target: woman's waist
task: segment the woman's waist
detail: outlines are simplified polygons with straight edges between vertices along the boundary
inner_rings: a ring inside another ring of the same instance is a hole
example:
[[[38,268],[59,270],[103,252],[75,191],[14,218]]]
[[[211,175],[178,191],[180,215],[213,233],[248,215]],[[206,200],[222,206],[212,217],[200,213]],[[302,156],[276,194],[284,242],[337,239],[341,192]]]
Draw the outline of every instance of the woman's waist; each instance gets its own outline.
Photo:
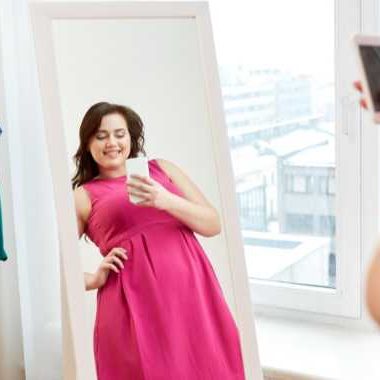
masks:
[[[161,228],[182,228],[186,229],[191,232],[190,228],[183,223],[178,220],[173,218],[174,219],[166,219],[146,222],[137,224],[134,226],[125,229],[116,234],[106,241],[103,248],[100,252],[104,255],[107,254],[110,249],[117,246],[125,246],[127,249],[130,244],[130,240],[136,235],[145,232],[150,232],[154,229]]]

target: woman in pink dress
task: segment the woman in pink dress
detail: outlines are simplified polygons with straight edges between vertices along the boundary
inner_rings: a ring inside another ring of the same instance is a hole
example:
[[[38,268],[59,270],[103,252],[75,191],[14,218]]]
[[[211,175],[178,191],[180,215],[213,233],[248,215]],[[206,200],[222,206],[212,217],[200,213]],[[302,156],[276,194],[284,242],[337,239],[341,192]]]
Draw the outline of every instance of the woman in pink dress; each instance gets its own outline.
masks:
[[[80,127],[80,145],[74,157],[77,168],[73,183],[79,237],[85,234],[96,244],[104,258],[94,274],[85,273],[86,290],[97,289],[97,309],[94,330],[94,351],[98,380],[245,380],[239,333],[214,271],[194,232],[209,237],[219,234],[221,229],[218,213],[188,176],[177,166],[166,159],[149,159],[149,177],[137,176],[127,182],[126,159],[144,155],[144,126],[139,116],[129,107],[102,102],[93,105],[85,114]],[[136,205],[128,200],[131,193],[143,200]]]

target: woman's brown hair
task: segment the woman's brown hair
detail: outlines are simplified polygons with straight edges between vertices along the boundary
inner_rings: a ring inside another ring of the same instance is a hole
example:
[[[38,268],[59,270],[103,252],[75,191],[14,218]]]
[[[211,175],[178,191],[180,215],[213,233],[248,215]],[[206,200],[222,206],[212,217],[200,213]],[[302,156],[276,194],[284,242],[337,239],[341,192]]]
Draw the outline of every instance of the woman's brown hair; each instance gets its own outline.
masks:
[[[104,102],[100,102],[91,106],[87,111],[84,116],[79,129],[80,144],[77,151],[73,157],[77,169],[72,181],[72,187],[73,189],[94,178],[99,174],[99,170],[97,164],[94,160],[88,148],[89,141],[99,128],[103,116],[114,113],[118,113],[125,119],[131,139],[131,150],[128,158],[133,158],[138,157],[141,152],[145,157],[146,155],[144,148],[144,126],[140,117],[135,111],[128,107],[121,105]]]

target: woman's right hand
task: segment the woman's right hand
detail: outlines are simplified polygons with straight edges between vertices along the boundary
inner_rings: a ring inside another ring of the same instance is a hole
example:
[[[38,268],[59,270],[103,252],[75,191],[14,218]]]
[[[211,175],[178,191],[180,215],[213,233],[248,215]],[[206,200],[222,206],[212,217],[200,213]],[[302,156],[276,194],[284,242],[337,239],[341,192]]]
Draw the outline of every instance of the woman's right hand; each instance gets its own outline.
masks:
[[[122,260],[128,260],[127,251],[123,248],[115,247],[106,255],[100,264],[97,270],[93,275],[94,287],[99,288],[103,286],[106,282],[108,278],[110,270],[115,271],[113,272],[119,273],[120,269],[124,268],[124,264],[123,264]]]

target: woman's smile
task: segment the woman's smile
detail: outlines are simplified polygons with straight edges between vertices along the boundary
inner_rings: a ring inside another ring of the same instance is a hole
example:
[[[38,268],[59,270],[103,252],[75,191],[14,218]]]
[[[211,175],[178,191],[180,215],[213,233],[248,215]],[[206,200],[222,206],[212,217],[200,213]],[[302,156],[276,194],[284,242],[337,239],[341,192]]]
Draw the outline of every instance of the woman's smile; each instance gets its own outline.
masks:
[[[121,149],[116,149],[118,150],[111,150],[104,152],[104,156],[105,155],[110,158],[115,158],[119,157],[119,156],[121,153]]]

